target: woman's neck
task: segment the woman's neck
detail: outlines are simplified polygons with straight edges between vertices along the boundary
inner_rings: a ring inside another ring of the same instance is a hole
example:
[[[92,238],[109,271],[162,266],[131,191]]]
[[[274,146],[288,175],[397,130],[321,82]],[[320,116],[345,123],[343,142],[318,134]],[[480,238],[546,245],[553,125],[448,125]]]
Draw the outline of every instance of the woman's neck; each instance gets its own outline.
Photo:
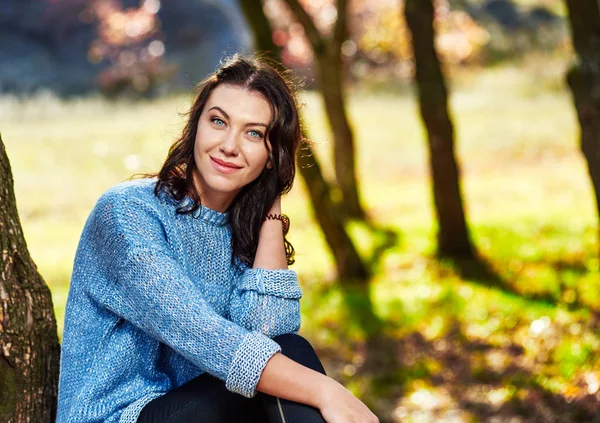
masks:
[[[189,196],[197,202],[199,202],[202,206],[221,213],[225,213],[236,197],[237,193],[224,193],[202,188],[202,184],[198,181],[196,176],[194,173],[194,180],[195,192],[188,193]]]

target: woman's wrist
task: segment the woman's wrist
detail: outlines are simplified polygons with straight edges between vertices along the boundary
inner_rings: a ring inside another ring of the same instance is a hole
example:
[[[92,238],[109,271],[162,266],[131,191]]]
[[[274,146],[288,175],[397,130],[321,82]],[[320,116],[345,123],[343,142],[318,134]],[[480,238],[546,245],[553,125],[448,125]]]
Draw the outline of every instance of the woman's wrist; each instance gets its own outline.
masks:
[[[311,405],[320,410],[334,399],[335,395],[335,391],[341,386],[337,381],[328,376],[321,374],[318,375],[319,381],[315,385],[315,402]]]
[[[329,377],[317,371],[302,365],[285,356],[281,353],[277,353],[268,361],[266,366],[262,373],[257,386],[257,390],[274,396],[309,405],[318,409],[322,408],[329,402],[333,400],[335,396],[337,382]]]
[[[279,238],[283,233],[284,228],[285,230],[284,218],[278,218],[278,216],[282,216],[281,209],[281,199],[282,198],[278,197],[271,208],[267,214],[263,219],[260,233],[260,237],[272,238],[275,237]]]
[[[279,220],[275,219],[263,220],[259,235],[257,250],[253,267],[258,267],[266,269],[287,269],[288,265],[286,256],[283,229],[283,223]],[[281,213],[281,208],[280,199],[278,198],[270,209],[269,213]]]
[[[259,235],[259,244],[261,240],[267,241],[280,240],[283,247],[283,225],[281,221],[277,220],[264,220],[261,227]]]
[[[284,237],[288,233],[290,225],[290,221],[288,216],[284,214],[280,214],[270,213],[268,214],[267,214],[263,221],[265,222],[271,220],[275,220],[281,222],[282,229]]]

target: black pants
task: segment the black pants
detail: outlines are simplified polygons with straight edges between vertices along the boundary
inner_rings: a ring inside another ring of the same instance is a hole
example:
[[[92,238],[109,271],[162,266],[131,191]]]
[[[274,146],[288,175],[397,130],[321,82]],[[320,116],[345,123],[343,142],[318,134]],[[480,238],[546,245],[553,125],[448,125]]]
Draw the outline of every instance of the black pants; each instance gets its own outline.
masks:
[[[257,423],[326,423],[318,410],[310,406],[282,399],[259,392],[252,399],[226,390],[224,382],[206,373],[205,373],[196,378],[152,401],[144,407],[136,423],[225,423],[234,422]],[[285,334],[273,338],[282,348],[281,354],[307,367],[325,374],[325,371],[311,344],[301,336],[293,334]]]

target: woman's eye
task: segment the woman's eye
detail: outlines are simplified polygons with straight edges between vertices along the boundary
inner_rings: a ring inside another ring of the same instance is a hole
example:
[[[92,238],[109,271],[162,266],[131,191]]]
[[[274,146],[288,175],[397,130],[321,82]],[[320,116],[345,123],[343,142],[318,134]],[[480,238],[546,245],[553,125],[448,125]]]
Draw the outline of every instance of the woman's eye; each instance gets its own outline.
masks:
[[[212,118],[211,121],[216,124],[216,125],[221,126],[225,125],[224,121],[219,118]]]
[[[260,139],[264,138],[262,133],[257,131],[252,130],[247,133],[251,135],[249,136]]]

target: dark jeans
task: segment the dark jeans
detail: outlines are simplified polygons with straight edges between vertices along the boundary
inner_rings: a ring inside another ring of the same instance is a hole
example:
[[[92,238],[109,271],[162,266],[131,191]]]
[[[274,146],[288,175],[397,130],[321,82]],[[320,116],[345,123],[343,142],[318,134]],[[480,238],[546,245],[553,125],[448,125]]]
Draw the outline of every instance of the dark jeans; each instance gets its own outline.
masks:
[[[234,422],[257,423],[326,423],[318,410],[310,406],[282,399],[259,392],[252,399],[226,390],[224,382],[206,373],[205,373],[179,387],[152,401],[144,407],[136,423],[225,423]],[[283,355],[307,367],[325,374],[324,368],[310,343],[301,336],[293,334],[285,334],[272,338],[281,346]]]

